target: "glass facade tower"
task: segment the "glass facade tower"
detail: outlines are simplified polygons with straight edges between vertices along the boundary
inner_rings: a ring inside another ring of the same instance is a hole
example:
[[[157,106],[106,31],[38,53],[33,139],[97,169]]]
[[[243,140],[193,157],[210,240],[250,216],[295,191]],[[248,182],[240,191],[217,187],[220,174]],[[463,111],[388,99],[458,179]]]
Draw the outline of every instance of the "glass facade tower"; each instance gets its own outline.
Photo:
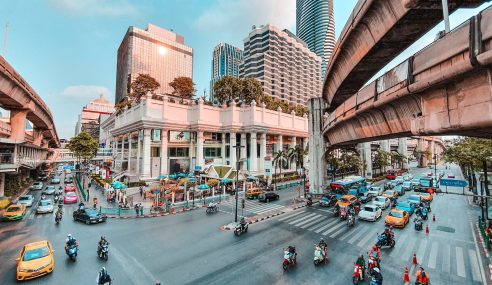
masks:
[[[213,91],[214,84],[220,79],[225,76],[239,77],[239,67],[243,60],[243,51],[238,48],[226,43],[220,43],[215,47],[213,52],[212,67],[212,72],[210,86],[210,99],[213,103],[214,96]]]

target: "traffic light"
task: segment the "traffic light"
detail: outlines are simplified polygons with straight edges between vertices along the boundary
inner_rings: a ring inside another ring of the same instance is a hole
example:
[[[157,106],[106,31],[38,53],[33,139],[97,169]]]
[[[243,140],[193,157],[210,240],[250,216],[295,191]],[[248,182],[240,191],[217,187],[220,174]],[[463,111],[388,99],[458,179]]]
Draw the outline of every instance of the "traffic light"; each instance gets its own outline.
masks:
[[[245,206],[245,199],[241,199],[241,206],[244,210]]]

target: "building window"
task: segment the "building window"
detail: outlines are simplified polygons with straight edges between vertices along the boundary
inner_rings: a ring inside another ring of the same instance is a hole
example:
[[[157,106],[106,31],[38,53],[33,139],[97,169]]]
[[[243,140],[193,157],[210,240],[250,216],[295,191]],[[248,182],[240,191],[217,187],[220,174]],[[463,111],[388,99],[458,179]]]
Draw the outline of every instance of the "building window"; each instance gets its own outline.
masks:
[[[221,157],[221,148],[204,148],[204,156],[207,157]]]
[[[188,157],[189,155],[189,148],[185,147],[172,147],[168,149],[169,151],[169,157]]]

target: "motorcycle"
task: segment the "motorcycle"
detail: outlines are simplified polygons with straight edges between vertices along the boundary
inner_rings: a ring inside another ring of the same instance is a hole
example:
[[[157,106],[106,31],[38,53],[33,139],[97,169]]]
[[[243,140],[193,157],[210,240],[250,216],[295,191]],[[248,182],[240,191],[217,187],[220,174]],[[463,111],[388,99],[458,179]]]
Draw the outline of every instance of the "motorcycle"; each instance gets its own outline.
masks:
[[[62,219],[62,214],[60,213],[56,213],[55,216],[55,223],[58,225]]]
[[[247,232],[248,228],[248,223],[239,223],[235,225],[234,233],[237,237],[238,236],[242,234]]]
[[[376,245],[379,249],[380,248],[384,246],[388,246],[392,248],[395,246],[395,241],[392,231],[391,233],[391,237],[389,238],[385,237],[385,235],[378,235]]]
[[[348,227],[351,227],[355,225],[355,217],[354,215],[350,213],[351,214],[348,214],[347,218],[347,222],[346,222]]]
[[[421,207],[419,213],[419,215],[423,220],[427,220],[428,218],[428,212],[427,208],[423,207]]]
[[[208,205],[206,211],[207,215],[209,213],[215,213],[219,211],[217,210],[219,210],[217,205],[215,204],[211,205]]]
[[[306,201],[306,206],[311,207],[313,204],[312,198],[310,196]]]
[[[347,213],[348,215],[346,208],[345,210],[341,210],[339,216],[341,221],[342,220],[343,220],[347,218]]]
[[[333,215],[334,213],[334,217],[339,217],[340,215],[340,211],[339,207],[335,207],[334,210]]]
[[[357,264],[355,264],[355,266],[352,279],[353,280],[353,284],[356,285],[360,282],[364,281],[365,276],[364,275],[364,268],[361,266]]]
[[[415,230],[420,231],[423,229],[423,219],[419,216],[415,218],[414,221],[415,224],[414,225]]]
[[[392,199],[391,200],[391,207],[394,208],[396,207],[398,202],[396,197]]]
[[[55,194],[54,198],[54,202],[55,204],[58,203],[59,199],[59,195],[57,194]]]
[[[104,243],[100,248],[98,251],[98,254],[99,258],[104,259],[106,261],[108,260],[109,254],[109,243]]]
[[[76,261],[78,249],[78,245],[73,245],[69,247],[67,251],[67,254],[72,261]]]
[[[371,276],[370,282],[369,285],[378,285],[380,284],[376,279],[374,276]]]
[[[290,267],[295,266],[296,262],[297,253],[293,253],[293,255],[291,258],[291,254],[288,250],[284,250],[283,265],[282,264],[283,268],[284,271],[288,269]]]
[[[314,258],[314,265],[317,265],[327,261],[327,254],[326,247],[323,247],[323,248],[317,245],[315,245]]]
[[[369,276],[373,276],[372,275],[374,271],[374,268],[379,268],[379,263],[377,259],[378,258],[372,257],[374,256],[369,256],[368,263],[368,268]]]

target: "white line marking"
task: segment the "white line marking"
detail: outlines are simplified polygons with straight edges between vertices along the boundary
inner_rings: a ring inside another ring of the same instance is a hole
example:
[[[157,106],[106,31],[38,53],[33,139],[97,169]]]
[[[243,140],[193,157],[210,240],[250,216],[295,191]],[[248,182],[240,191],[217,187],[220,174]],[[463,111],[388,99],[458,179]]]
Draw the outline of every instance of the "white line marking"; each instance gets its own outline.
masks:
[[[303,211],[302,211],[300,212],[294,213],[290,215],[282,217],[283,218],[278,219],[279,221],[283,221],[299,215],[307,212]]]
[[[428,241],[429,240],[425,239],[420,242],[418,249],[416,253],[417,253],[417,257],[421,264],[425,263],[424,262],[424,258],[426,250],[426,248]]]
[[[315,216],[308,218],[308,219],[298,223],[294,224],[296,226],[300,227],[300,226],[310,222],[313,220],[318,219],[323,216],[319,215],[315,215]]]
[[[338,221],[336,219],[334,220],[320,228],[316,230],[315,229],[315,233],[319,233],[325,229],[333,225]]]
[[[456,253],[457,271],[458,276],[462,277],[466,277],[464,261],[463,253],[463,249],[460,247],[456,247],[455,249]]]
[[[325,225],[331,222],[330,220],[326,220],[324,221],[323,221],[319,223],[309,227],[308,230],[310,231],[315,230],[315,229]],[[306,224],[305,226],[307,226]]]
[[[314,220],[312,221],[307,223],[301,226],[300,228],[304,229],[310,226],[315,224],[316,223],[320,223],[320,220]],[[322,223],[325,219],[322,219],[324,220],[321,220]],[[324,217],[323,215],[322,217]]]
[[[300,218],[294,220],[288,223],[291,225],[292,225],[298,222],[306,219],[317,214],[313,213],[311,213],[311,214],[304,216]]]
[[[353,235],[351,239],[347,241],[349,244],[353,244],[355,241],[356,240],[362,235],[365,233],[362,231],[358,232],[357,234]]]
[[[482,260],[480,256],[478,256],[479,265],[480,271],[482,277],[482,281],[484,285],[487,285],[487,283],[485,275],[483,268]],[[477,241],[474,228],[473,229],[473,225],[470,221],[470,223],[472,234],[473,237],[476,250],[477,254],[479,251]],[[491,278],[492,280],[492,275]]]
[[[451,257],[451,248],[449,244],[444,244],[444,254],[442,268],[444,272],[450,273],[451,269],[450,259]]]
[[[432,242],[432,245],[430,254],[428,263],[428,267],[434,269],[436,268],[437,256],[438,251],[439,247],[439,244],[436,242]]]
[[[376,233],[378,229],[373,229],[373,230],[366,234],[366,236],[362,239],[361,239],[357,245],[359,247],[364,248],[366,243],[369,242],[375,238],[373,237]]]
[[[477,281],[481,281],[480,271],[479,266],[477,260],[477,254],[474,250],[470,249],[468,251],[472,270],[472,274],[473,280]]]
[[[342,227],[346,226],[345,223],[339,223],[335,226],[334,226],[322,233],[322,235],[329,235],[327,234],[331,233],[336,230],[341,228]]]

